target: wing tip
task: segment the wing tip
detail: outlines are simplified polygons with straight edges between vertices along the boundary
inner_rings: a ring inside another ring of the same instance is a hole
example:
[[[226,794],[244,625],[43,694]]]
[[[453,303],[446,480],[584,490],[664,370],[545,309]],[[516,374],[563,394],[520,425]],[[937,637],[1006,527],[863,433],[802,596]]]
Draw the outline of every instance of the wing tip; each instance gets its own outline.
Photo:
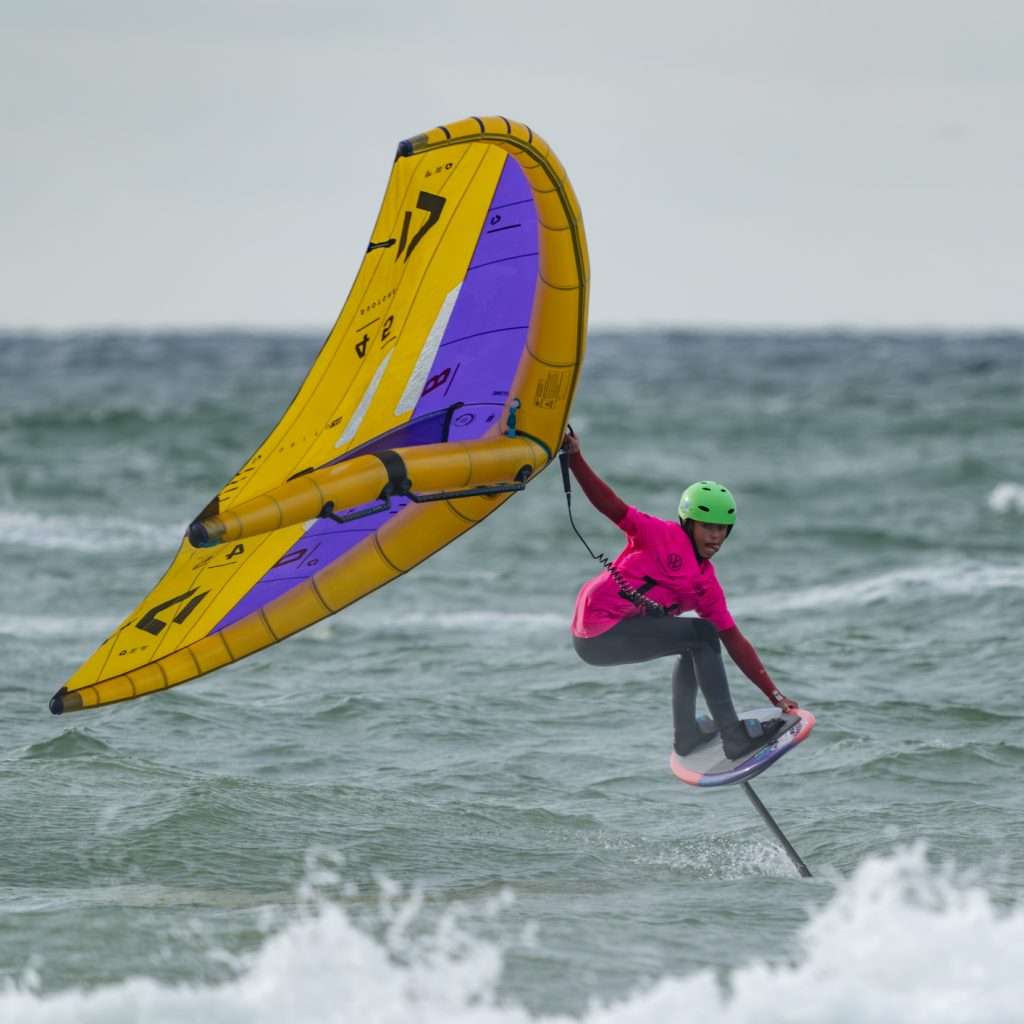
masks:
[[[187,537],[189,541],[194,548],[203,548],[215,546],[216,542],[211,540],[210,534],[205,524],[198,519],[190,523],[187,533]]]
[[[427,134],[421,134],[398,142],[397,153],[398,158],[412,156],[427,140]]]
[[[52,715],[58,716],[68,712],[80,710],[83,706],[81,695],[75,692],[68,692],[66,687],[62,687],[49,701],[49,709]]]

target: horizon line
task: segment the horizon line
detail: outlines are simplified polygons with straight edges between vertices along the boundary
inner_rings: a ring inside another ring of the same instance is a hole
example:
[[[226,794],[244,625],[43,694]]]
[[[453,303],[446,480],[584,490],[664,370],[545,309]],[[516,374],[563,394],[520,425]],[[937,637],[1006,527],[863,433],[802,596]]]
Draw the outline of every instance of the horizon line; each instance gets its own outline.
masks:
[[[818,322],[750,321],[693,321],[625,323],[616,321],[589,325],[588,334],[600,335],[629,333],[656,334],[715,333],[866,334],[890,333],[912,335],[949,333],[982,334],[1024,334],[1024,323],[934,322],[863,322],[835,320]],[[333,328],[307,324],[257,324],[234,321],[137,323],[112,321],[105,323],[85,323],[72,325],[22,324],[0,324],[0,335],[27,334],[31,335],[118,334],[136,333],[159,334],[211,333],[268,335],[273,334],[327,336]]]

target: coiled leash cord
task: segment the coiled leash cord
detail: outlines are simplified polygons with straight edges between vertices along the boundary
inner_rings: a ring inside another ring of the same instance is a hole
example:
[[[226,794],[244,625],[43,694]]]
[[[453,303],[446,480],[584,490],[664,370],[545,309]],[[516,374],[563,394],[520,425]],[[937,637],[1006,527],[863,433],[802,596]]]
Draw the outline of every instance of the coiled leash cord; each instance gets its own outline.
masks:
[[[559,459],[569,520],[573,530],[592,558],[600,563],[620,588],[618,593],[648,615],[654,617],[662,617],[669,614],[668,609],[642,592],[630,586],[619,570],[604,553],[595,553],[577,527],[573,518],[571,502],[571,485],[569,463],[569,454],[563,450],[559,450]],[[567,425],[568,432],[575,437],[575,432]]]

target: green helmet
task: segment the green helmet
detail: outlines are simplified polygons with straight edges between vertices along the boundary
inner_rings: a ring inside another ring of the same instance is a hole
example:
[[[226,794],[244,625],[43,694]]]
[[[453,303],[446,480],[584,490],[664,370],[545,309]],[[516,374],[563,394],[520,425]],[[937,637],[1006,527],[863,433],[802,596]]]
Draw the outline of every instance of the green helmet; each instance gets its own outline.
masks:
[[[684,521],[688,519],[707,523],[731,526],[736,523],[736,505],[734,497],[728,489],[713,481],[705,481],[694,482],[683,491],[679,505],[679,517]]]

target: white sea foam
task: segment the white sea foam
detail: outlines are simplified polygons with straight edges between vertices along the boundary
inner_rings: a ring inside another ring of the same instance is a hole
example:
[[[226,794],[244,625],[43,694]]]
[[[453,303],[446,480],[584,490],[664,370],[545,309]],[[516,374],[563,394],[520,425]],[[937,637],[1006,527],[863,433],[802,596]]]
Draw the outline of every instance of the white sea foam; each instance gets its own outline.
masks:
[[[28,638],[47,638],[89,636],[96,637],[111,629],[117,623],[109,618],[93,617],[65,617],[1,614],[0,619],[0,635],[14,636]]]
[[[563,630],[567,627],[565,614],[536,612],[517,612],[482,610],[456,610],[451,612],[419,613],[405,614],[392,620],[392,625],[407,626],[430,625],[444,629],[474,629],[485,630],[515,628],[555,628]]]
[[[792,964],[751,963],[732,970],[723,989],[711,971],[665,978],[614,1003],[593,1006],[580,1017],[535,1015],[496,996],[503,969],[503,953],[499,946],[473,938],[451,914],[427,937],[411,938],[420,903],[414,899],[386,916],[383,938],[374,938],[336,902],[327,902],[270,936],[231,982],[198,986],[169,986],[139,977],[85,992],[77,989],[45,995],[34,990],[31,976],[0,993],[0,1018],[27,1024],[117,1024],[131,1021],[260,1024],[264,1022],[393,1024],[562,1024],[573,1019],[593,1024],[662,1024],[664,1020],[705,1019],[721,1024],[744,1024],[769,1018],[781,1024],[891,1024],[1001,1022],[1020,1019],[1020,950],[1024,945],[1024,907],[999,910],[984,889],[967,884],[956,869],[931,867],[921,845],[884,857],[867,859],[800,931],[799,954]]]
[[[768,591],[746,598],[738,598],[731,603],[737,613],[770,613],[782,611],[797,611],[846,606],[859,607],[891,601],[902,601],[917,595],[925,596],[938,595],[968,597],[1004,589],[1024,589],[1024,566],[1014,565],[1003,566],[964,560],[942,564],[904,568],[844,582],[817,586],[793,591]]]
[[[402,629],[419,629],[427,625],[433,630],[471,631],[476,630],[488,632],[514,630],[567,630],[567,621],[564,612],[513,612],[493,610],[408,611],[389,611],[387,630]],[[370,630],[378,634],[382,628],[379,613],[365,612],[355,608],[347,612],[343,620],[328,619],[318,624],[309,631],[314,639],[329,640],[338,632],[354,628]]]
[[[1024,485],[1012,482],[1001,482],[990,493],[988,497],[988,507],[999,514],[1024,514]]]
[[[151,549],[173,549],[183,536],[181,527],[67,515],[40,515],[0,509],[0,545],[47,550],[66,550],[86,553],[123,550],[128,544]]]

